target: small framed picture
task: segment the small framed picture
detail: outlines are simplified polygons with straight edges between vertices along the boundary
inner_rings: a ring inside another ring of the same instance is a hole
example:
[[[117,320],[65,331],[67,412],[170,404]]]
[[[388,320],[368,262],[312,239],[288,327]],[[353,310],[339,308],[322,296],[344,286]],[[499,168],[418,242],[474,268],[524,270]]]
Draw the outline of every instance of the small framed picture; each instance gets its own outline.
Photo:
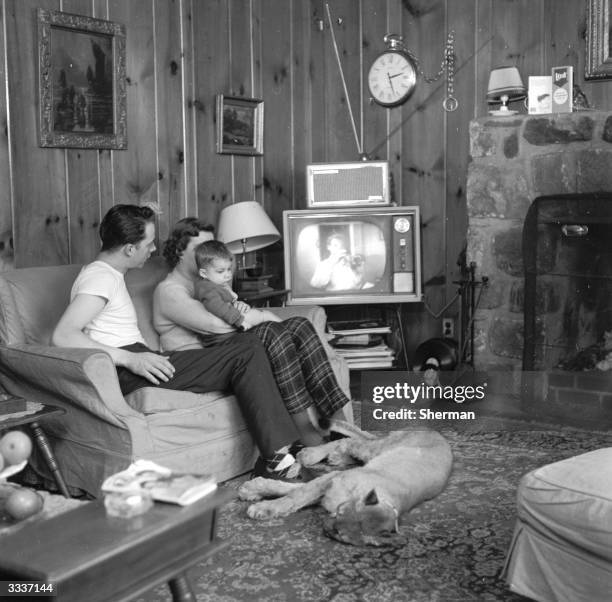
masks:
[[[44,147],[84,148],[95,149],[127,149],[126,39],[126,29],[124,25],[104,20],[44,9],[38,9],[39,101],[39,145]]]
[[[216,113],[217,125],[217,153],[222,154],[263,155],[263,116],[264,104],[262,100],[247,98],[227,96],[221,94],[217,96],[217,109]]]

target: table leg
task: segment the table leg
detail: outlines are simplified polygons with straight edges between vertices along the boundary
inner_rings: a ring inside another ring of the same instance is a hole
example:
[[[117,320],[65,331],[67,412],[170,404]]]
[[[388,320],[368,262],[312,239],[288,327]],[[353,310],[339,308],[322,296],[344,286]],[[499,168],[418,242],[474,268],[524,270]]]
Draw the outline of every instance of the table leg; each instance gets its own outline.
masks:
[[[173,602],[196,602],[196,598],[186,573],[181,573],[169,581],[168,584],[172,594]]]
[[[59,468],[58,464],[48,440],[43,430],[37,422],[33,422],[28,425],[32,432],[36,442],[50,470],[53,475],[59,490],[65,498],[70,498],[71,497]]]

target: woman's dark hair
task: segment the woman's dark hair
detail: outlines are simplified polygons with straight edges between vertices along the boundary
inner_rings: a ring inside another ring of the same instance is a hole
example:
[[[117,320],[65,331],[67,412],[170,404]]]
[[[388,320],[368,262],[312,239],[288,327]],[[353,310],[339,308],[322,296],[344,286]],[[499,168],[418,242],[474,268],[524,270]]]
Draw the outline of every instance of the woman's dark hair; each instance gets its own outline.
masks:
[[[127,244],[137,244],[145,238],[145,234],[146,224],[154,222],[155,213],[150,207],[125,204],[119,204],[112,207],[103,218],[99,228],[99,233],[102,243],[102,251],[108,251]]]
[[[162,253],[168,265],[172,270],[179,262],[191,239],[198,236],[200,232],[204,231],[209,232],[214,232],[214,227],[199,219],[194,217],[187,217],[178,221],[175,226],[169,237],[164,244]]]

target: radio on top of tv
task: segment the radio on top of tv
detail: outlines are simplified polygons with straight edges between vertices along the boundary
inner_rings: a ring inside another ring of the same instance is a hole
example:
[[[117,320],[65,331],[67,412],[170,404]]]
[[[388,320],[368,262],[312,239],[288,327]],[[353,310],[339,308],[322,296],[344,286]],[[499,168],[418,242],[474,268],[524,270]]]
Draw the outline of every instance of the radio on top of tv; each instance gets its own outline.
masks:
[[[285,287],[290,290],[287,299],[287,304],[341,304],[417,302],[421,301],[420,209],[416,206],[309,210],[291,210],[283,211]]]
[[[316,163],[308,165],[306,169],[307,206],[311,208],[326,207],[336,207],[362,205],[386,206],[390,204],[389,177],[389,165],[387,161],[360,161],[341,163]]]

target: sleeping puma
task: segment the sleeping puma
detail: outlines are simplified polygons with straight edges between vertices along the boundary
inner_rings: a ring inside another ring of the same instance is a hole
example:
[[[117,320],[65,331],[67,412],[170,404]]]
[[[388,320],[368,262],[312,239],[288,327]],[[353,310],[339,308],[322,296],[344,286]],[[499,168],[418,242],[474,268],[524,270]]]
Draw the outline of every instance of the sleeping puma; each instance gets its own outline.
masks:
[[[258,502],[249,506],[247,513],[253,519],[263,519],[286,516],[302,508],[319,502],[331,515],[323,527],[327,535],[345,543],[356,545],[385,545],[390,535],[398,531],[398,521],[401,514],[408,511],[418,504],[439,494],[447,483],[452,468],[452,455],[449,444],[438,432],[427,430],[409,430],[391,433],[377,439],[361,431],[358,437],[345,438],[319,446],[306,448],[298,454],[298,460],[305,466],[311,466],[326,460],[329,465],[344,466],[356,459],[364,465],[346,470],[329,472],[306,483],[300,484],[258,478],[245,482],[239,489],[240,499]]]

